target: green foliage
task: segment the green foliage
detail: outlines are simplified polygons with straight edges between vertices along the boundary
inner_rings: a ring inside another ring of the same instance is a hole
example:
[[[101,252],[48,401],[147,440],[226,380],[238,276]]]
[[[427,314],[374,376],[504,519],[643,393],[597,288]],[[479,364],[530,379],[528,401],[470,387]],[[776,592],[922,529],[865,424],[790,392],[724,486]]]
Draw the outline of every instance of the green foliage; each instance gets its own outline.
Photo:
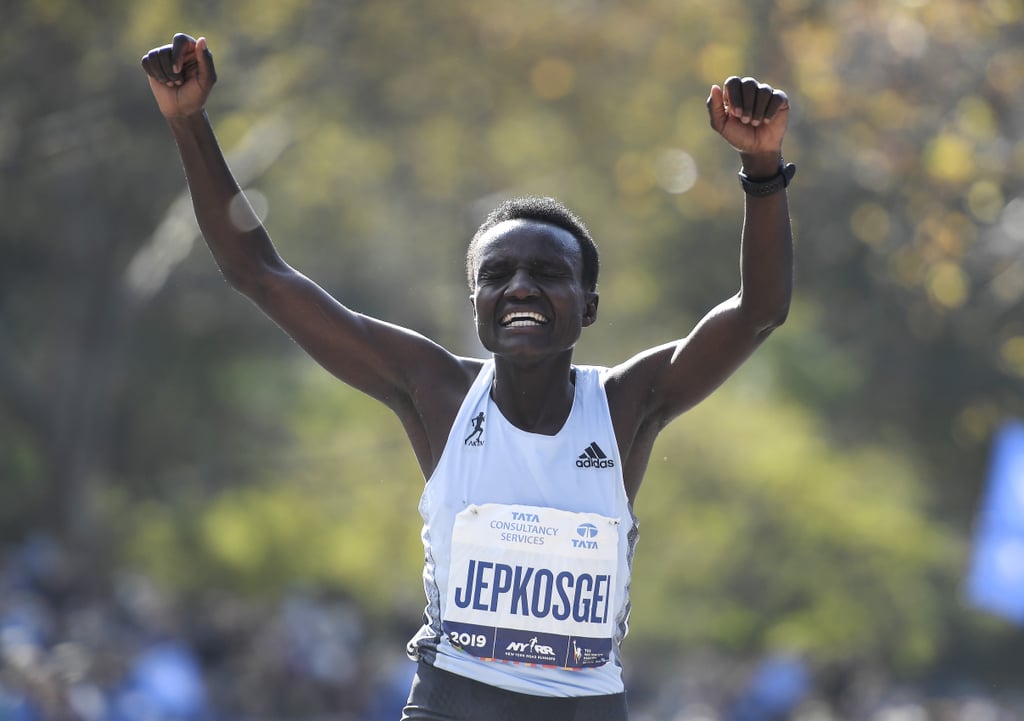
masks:
[[[290,406],[277,419],[295,435],[291,450],[270,459],[243,484],[233,481],[211,497],[194,497],[180,504],[144,504],[133,514],[135,521],[127,535],[130,560],[149,570],[163,584],[191,594],[215,588],[272,596],[300,584],[346,589],[369,610],[382,615],[401,613],[422,603],[422,592],[416,583],[422,562],[417,505],[423,479],[396,419],[373,400],[353,392],[318,369],[305,375]]]
[[[891,448],[876,446],[837,446],[806,407],[786,402],[765,391],[766,361],[758,359],[704,405],[668,428],[659,442],[635,510],[641,522],[641,541],[634,573],[634,633],[643,640],[674,641],[687,645],[723,644],[738,651],[748,649],[800,651],[817,659],[884,658],[909,668],[930,661],[942,643],[943,595],[955,593],[955,576],[962,563],[962,547],[954,535],[928,518],[924,478]]]

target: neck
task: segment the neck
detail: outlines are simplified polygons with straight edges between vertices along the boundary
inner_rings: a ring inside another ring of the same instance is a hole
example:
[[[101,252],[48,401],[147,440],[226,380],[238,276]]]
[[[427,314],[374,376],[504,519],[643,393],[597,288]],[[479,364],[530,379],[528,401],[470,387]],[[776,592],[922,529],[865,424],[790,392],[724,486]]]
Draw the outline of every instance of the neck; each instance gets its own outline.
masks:
[[[555,359],[528,365],[515,364],[495,357],[495,377],[492,385],[491,396],[505,418],[516,427],[528,432],[553,436],[562,428],[572,409],[575,390],[573,373],[571,367],[571,353]]]

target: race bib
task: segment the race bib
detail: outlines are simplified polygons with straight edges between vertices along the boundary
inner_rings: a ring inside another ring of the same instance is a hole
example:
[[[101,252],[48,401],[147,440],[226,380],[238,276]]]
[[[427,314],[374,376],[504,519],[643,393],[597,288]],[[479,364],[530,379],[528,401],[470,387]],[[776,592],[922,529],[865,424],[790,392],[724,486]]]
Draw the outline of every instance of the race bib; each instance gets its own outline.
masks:
[[[452,646],[483,659],[571,669],[593,668],[607,663],[612,652],[614,621],[613,603],[618,569],[618,520],[600,515],[526,506],[486,504],[468,507],[456,516],[452,539],[451,563],[443,630]]]

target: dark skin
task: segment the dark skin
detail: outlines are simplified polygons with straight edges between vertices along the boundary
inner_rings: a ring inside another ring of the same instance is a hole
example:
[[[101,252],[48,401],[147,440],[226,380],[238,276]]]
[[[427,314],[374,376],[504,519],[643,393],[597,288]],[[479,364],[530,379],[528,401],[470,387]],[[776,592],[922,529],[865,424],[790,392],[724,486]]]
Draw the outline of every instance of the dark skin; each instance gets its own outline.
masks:
[[[434,472],[461,404],[484,361],[458,356],[416,332],[356,313],[282,260],[261,223],[233,223],[227,208],[240,191],[224,159],[204,108],[217,77],[206,39],[177,34],[171,44],[153,49],[142,59],[155,99],[177,143],[203,236],[228,282],[258,305],[316,361],[342,381],[387,405],[400,419],[426,479]],[[550,435],[561,429],[571,409],[574,391],[571,367],[574,346],[583,330],[597,320],[598,293],[583,287],[581,251],[574,237],[565,230],[537,221],[507,221],[494,227],[482,238],[471,296],[478,334],[495,359],[494,401],[508,420],[525,431]],[[629,501],[635,501],[657,435],[667,424],[717,389],[787,316],[792,286],[792,237],[785,191],[764,197],[746,197],[741,243],[740,290],[713,309],[684,337],[644,351],[608,369],[605,384]],[[786,94],[754,79],[733,76],[711,88],[707,103],[711,128],[739,153],[744,173],[753,178],[769,178],[777,173],[790,108]]]

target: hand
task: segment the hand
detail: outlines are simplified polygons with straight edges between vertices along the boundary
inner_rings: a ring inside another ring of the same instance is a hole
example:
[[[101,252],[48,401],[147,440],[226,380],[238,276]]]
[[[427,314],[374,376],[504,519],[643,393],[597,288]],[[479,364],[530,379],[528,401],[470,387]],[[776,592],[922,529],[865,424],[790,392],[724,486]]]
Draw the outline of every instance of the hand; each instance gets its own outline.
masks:
[[[142,59],[142,67],[148,73],[150,86],[161,113],[167,118],[188,116],[201,112],[216,80],[216,75],[212,54],[208,49],[206,39],[201,36],[198,40],[179,32],[173,38],[172,43],[150,50]]]
[[[747,155],[764,155],[781,153],[782,141],[787,127],[789,112],[789,104],[787,94],[749,76],[742,78],[731,76],[724,82],[724,89],[718,85],[712,86],[707,102],[711,127],[723,137],[736,150]]]

